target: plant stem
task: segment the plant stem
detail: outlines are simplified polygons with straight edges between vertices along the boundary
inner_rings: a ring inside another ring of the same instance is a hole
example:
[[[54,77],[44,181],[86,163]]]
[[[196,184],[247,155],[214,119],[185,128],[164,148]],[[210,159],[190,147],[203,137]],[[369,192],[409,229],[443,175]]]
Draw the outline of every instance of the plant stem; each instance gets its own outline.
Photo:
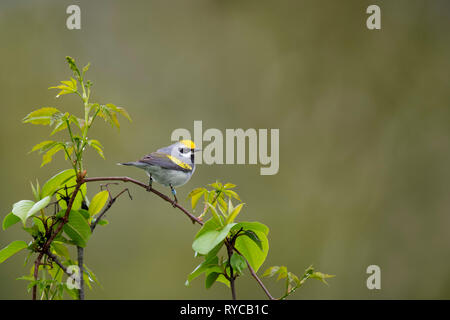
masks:
[[[232,266],[231,265],[231,257],[233,253],[233,247],[234,245],[228,241],[225,242],[225,243],[227,247],[228,258],[228,262],[230,269],[230,277],[229,277],[231,293],[232,295],[232,300],[236,300],[235,281],[234,271]]]
[[[80,289],[78,290],[78,294],[79,300],[84,300],[84,266],[83,268],[84,261],[83,263],[84,257],[84,248],[77,246],[78,263],[80,280],[79,285],[80,285]]]
[[[68,220],[69,214],[72,208],[74,200],[81,186],[84,182],[78,180],[74,190],[69,201],[65,214],[62,220],[57,229],[53,232],[40,251],[38,256],[35,261],[34,266],[34,279],[37,280],[38,276],[39,267],[41,263],[41,260],[45,252],[49,250],[51,244],[55,238],[59,233]],[[37,293],[37,285],[35,284],[32,290],[32,299],[36,301]]]

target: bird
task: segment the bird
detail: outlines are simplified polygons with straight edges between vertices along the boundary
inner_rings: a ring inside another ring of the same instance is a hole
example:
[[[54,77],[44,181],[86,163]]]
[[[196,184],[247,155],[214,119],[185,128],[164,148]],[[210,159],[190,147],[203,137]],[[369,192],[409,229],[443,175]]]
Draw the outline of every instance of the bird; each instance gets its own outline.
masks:
[[[196,148],[194,142],[190,140],[182,140],[169,146],[161,148],[156,151],[146,155],[137,161],[120,163],[117,165],[132,166],[145,170],[149,177],[149,183],[147,189],[149,191],[151,190],[153,181],[170,188],[174,197],[173,206],[177,203],[176,191],[174,187],[182,186],[189,181],[195,171],[194,153],[202,150]]]

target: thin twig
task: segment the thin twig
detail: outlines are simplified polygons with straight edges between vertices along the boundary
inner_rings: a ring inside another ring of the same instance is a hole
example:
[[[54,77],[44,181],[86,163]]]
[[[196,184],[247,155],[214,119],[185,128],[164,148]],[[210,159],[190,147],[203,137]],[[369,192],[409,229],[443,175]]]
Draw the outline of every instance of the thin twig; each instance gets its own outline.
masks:
[[[91,233],[92,233],[99,222],[105,214],[111,207],[120,195],[121,195],[127,191],[130,198],[131,200],[132,198],[128,188],[126,188],[123,190],[114,197],[113,196],[112,198],[110,194],[110,199],[108,203],[104,208],[102,211],[95,219],[91,224]]]
[[[157,195],[164,200],[170,203],[175,207],[179,209],[186,215],[190,218],[193,223],[197,223],[203,225],[204,223],[180,205],[165,195],[153,188],[149,188],[149,186],[137,180],[127,177],[95,177],[93,178],[84,178],[83,182],[108,181],[115,181],[130,182],[135,184]]]
[[[233,247],[234,251],[240,255],[242,257],[243,257],[246,262],[248,268],[251,274],[255,279],[261,287],[270,300],[276,300],[270,293],[264,285],[260,278],[256,275],[256,273],[249,263],[248,261],[243,254],[238,251],[235,247]]]
[[[67,275],[71,276],[72,275],[68,273],[67,269],[61,262],[56,255],[55,255],[48,250],[46,253],[46,255],[62,269]]]

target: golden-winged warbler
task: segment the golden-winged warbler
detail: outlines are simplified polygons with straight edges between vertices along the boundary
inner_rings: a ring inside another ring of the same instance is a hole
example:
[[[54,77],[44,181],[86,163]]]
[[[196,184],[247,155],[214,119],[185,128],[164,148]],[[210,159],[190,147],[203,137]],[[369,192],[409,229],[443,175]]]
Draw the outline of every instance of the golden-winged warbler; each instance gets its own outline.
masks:
[[[195,148],[194,142],[190,140],[182,140],[167,147],[162,148],[145,156],[141,159],[134,162],[118,163],[119,165],[132,166],[139,168],[144,169],[150,177],[148,189],[151,189],[153,180],[162,185],[170,187],[176,204],[177,200],[176,193],[174,187],[181,186],[188,182],[195,170],[194,155],[195,152],[201,150]]]

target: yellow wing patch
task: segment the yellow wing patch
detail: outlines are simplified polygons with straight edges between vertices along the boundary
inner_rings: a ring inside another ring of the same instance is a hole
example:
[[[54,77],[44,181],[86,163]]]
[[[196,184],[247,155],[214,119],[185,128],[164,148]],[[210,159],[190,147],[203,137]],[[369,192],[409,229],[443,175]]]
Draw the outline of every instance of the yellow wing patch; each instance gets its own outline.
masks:
[[[187,148],[191,149],[195,149],[195,143],[193,141],[189,140],[181,140],[180,143],[184,144]]]
[[[174,163],[183,168],[188,170],[192,170],[192,167],[189,165],[183,162],[175,157],[171,156],[172,155],[167,155],[168,158]]]

